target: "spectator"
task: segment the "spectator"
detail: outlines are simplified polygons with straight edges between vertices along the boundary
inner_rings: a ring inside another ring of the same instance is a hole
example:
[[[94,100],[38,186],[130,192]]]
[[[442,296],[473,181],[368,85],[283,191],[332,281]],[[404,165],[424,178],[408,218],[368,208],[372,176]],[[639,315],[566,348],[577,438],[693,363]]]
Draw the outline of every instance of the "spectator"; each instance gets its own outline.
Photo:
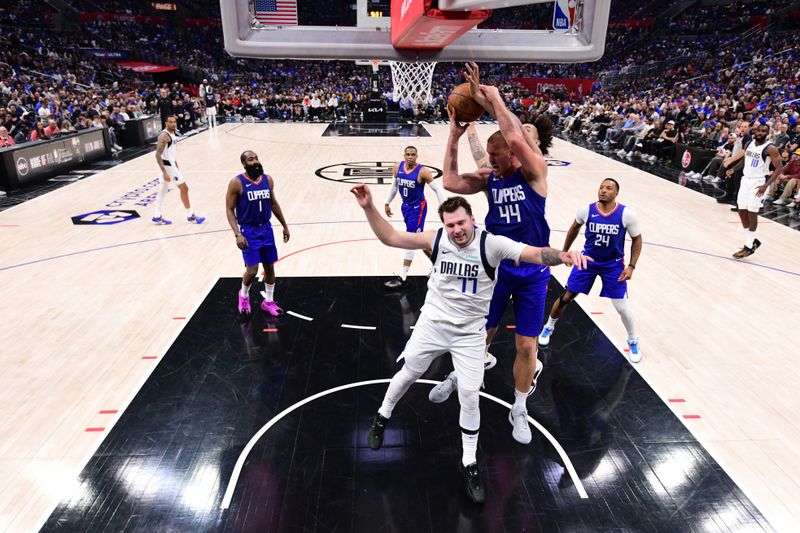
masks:
[[[8,131],[6,127],[0,125],[0,148],[5,148],[13,146],[16,144],[14,138],[10,136]]]
[[[783,205],[789,203],[793,193],[798,190],[798,184],[800,181],[800,149],[792,153],[791,158],[788,164],[784,166],[782,174],[778,176],[778,179],[771,184],[764,200],[769,201],[773,199],[777,193],[779,182],[785,181],[783,192],[779,198],[773,202],[773,205]],[[794,201],[795,204],[800,204],[800,193]],[[0,130],[0,137],[2,132]]]
[[[47,128],[46,126],[43,131],[45,137],[51,138],[60,134],[60,129],[57,124],[55,120],[51,119],[48,122]]]
[[[49,139],[49,136],[47,135],[43,126],[40,122],[36,122],[33,130],[31,131],[30,136],[30,141],[44,140]]]

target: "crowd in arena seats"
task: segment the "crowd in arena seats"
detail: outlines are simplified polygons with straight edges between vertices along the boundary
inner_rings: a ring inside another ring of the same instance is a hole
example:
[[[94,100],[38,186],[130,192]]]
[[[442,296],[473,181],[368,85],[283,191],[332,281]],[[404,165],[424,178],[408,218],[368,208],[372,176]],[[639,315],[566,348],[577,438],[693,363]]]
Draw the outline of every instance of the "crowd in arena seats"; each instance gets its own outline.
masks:
[[[771,126],[770,140],[778,147],[785,164],[799,156],[800,142],[800,72],[798,68],[800,57],[800,38],[796,34],[772,35],[765,33],[713,54],[707,59],[699,58],[691,77],[677,77],[675,82],[656,87],[656,78],[641,81],[642,85],[657,88],[640,92],[629,86],[609,91],[599,91],[579,101],[566,99],[541,103],[539,109],[547,109],[570,135],[584,138],[602,148],[615,150],[617,157],[671,165],[676,143],[685,143],[714,151],[712,161],[700,172],[691,172],[687,178],[722,184],[727,192],[720,201],[732,201],[737,177],[729,172],[730,160],[747,144],[751,130],[761,122]],[[776,205],[792,203],[792,207],[800,207],[800,195],[792,202],[798,182],[792,172],[800,173],[800,168],[792,168],[768,193],[768,200],[775,198]]]
[[[32,0],[22,0],[13,8],[0,8],[0,145],[33,141],[92,126],[107,126],[115,137],[123,132],[126,118],[174,111],[184,132],[202,123],[203,103],[193,88],[179,83],[155,84],[150,76],[121,68],[114,62],[83,54],[81,47],[126,50],[152,62],[175,66],[208,79],[218,98],[219,115],[227,120],[284,120],[303,121],[352,119],[369,98],[370,67],[343,61],[252,60],[229,57],[224,51],[219,26],[200,26],[189,29],[98,20],[84,23],[79,29],[62,32],[40,30],[53,14],[48,8],[34,9]],[[766,120],[773,128],[773,136],[787,162],[798,147],[800,128],[796,106],[800,39],[793,33],[762,32],[737,42],[739,32],[729,36],[713,35],[692,21],[684,29],[701,33],[689,36],[663,28],[610,27],[605,55],[599,62],[570,65],[496,63],[481,65],[483,81],[498,85],[513,111],[528,119],[535,113],[548,113],[566,131],[613,149],[622,158],[669,162],[676,142],[694,143],[714,151],[716,156],[700,178],[720,182],[727,180],[725,162],[752,124]],[[429,106],[392,101],[390,69],[381,67],[379,75],[384,98],[407,119],[444,120],[446,98],[453,86],[461,82],[463,65],[440,63],[436,68]],[[598,84],[590,96],[558,93],[535,96],[510,81],[516,77],[597,77],[602,72],[618,72],[622,80],[614,84]],[[146,8],[143,2],[81,0],[81,10],[96,4],[105,11]],[[626,73],[634,67],[682,58],[647,75],[626,80]],[[788,202],[795,189],[787,187],[778,201]],[[635,2],[621,2],[636,10]],[[780,188],[770,194],[780,196]]]

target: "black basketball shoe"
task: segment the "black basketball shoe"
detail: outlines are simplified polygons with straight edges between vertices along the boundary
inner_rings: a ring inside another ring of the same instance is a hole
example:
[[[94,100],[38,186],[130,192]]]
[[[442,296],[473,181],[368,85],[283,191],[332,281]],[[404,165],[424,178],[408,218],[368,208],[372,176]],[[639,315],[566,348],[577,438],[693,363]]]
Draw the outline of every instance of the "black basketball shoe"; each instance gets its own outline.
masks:
[[[396,290],[404,286],[407,280],[404,280],[398,276],[384,283],[385,288],[389,290]]]
[[[371,449],[376,450],[380,449],[383,443],[384,431],[389,419],[383,417],[380,413],[376,413],[371,427],[368,434],[368,444]]]
[[[462,463],[459,463],[460,470],[466,483],[466,491],[470,500],[475,503],[484,503],[485,499],[485,492],[481,478],[477,462],[473,462],[465,467]]]

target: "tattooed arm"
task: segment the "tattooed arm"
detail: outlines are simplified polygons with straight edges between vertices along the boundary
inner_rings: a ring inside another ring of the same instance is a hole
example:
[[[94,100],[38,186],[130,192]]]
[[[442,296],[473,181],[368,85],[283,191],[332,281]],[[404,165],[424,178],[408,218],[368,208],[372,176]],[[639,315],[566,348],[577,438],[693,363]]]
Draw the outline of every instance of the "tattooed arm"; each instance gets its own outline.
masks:
[[[473,158],[475,161],[477,168],[488,168],[490,167],[488,155],[485,150],[478,135],[474,124],[469,124],[466,131],[469,143]]]

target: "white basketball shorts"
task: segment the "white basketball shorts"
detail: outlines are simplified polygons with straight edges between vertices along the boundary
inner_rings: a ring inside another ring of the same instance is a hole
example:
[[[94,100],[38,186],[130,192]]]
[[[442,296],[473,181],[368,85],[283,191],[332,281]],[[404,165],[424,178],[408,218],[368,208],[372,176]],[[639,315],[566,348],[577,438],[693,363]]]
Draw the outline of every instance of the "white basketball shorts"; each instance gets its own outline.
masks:
[[[478,391],[483,381],[486,336],[485,325],[486,321],[482,318],[466,325],[456,325],[448,322],[432,320],[421,314],[406,345],[402,355],[409,370],[420,373],[424,372],[437,357],[449,351],[451,353],[459,387],[471,391]]]
[[[746,210],[757,213],[763,205],[764,195],[756,196],[757,188],[765,183],[765,178],[756,178],[742,177],[737,198],[737,205],[740,210]]]

